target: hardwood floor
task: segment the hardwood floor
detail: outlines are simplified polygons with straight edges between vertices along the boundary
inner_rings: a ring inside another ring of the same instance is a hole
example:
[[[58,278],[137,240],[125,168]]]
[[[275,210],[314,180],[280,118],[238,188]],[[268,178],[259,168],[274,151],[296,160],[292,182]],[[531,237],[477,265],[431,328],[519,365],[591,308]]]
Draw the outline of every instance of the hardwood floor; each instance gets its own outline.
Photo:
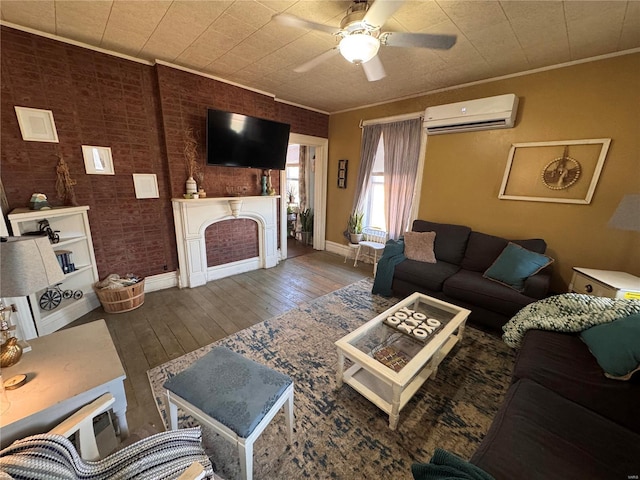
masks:
[[[125,388],[128,402],[127,418],[130,430],[151,432],[163,429],[146,375],[147,370],[302,304],[366,277],[372,277],[372,264],[361,264],[355,269],[352,262],[343,263],[344,257],[329,253],[316,251],[283,261],[275,268],[258,270],[210,282],[204,286],[191,289],[172,288],[145,294],[145,304],[133,311],[117,314],[108,314],[100,307],[72,323],[69,327],[104,318],[126,372]]]

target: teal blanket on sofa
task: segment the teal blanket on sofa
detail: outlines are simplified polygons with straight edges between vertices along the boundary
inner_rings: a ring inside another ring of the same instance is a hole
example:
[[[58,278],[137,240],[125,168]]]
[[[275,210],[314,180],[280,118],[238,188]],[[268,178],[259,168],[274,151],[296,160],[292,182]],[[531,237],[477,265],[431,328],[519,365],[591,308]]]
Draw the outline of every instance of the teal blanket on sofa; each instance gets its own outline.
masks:
[[[378,262],[372,293],[384,296],[392,296],[392,284],[394,271],[396,266],[407,258],[404,254],[404,238],[397,240],[387,240],[382,256]]]
[[[495,480],[493,476],[476,466],[443,449],[437,448],[435,451],[430,463],[419,463],[413,464],[411,468],[414,480]]]

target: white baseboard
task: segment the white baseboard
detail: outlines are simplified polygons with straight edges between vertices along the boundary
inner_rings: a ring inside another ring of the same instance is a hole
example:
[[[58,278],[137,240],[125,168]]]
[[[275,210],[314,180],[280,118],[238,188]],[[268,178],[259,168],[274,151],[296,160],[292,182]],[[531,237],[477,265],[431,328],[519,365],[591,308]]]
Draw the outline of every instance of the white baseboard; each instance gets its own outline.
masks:
[[[335,253],[348,258],[355,258],[355,250],[346,245],[326,240],[325,245],[325,250],[331,253]]]
[[[147,277],[145,277],[145,287],[144,289],[145,293],[161,290],[178,286],[178,276],[176,271],[174,271]]]
[[[326,251],[340,255],[345,258],[354,261],[357,248],[346,245],[329,241],[326,241]],[[373,260],[371,250],[365,247],[361,252],[357,263],[364,263],[373,264]]]

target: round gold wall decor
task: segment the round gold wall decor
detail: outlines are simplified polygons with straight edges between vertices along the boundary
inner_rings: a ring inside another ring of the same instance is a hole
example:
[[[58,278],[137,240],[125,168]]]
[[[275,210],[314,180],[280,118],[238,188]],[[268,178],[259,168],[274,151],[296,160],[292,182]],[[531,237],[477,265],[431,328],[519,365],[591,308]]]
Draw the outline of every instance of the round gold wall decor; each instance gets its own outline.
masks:
[[[547,188],[554,190],[560,190],[568,188],[577,182],[580,177],[581,171],[581,166],[579,162],[565,154],[561,157],[554,159],[545,166],[542,172],[542,181]]]

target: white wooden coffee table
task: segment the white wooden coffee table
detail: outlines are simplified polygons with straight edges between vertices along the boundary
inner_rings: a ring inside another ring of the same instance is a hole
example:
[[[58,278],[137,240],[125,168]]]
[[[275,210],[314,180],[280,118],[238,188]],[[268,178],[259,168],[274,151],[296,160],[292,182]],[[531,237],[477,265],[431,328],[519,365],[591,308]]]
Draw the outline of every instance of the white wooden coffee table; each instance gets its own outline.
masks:
[[[393,431],[397,427],[400,411],[428,378],[435,378],[439,364],[462,337],[469,310],[444,302],[420,293],[414,293],[336,342],[338,353],[337,382],[339,387],[345,382],[389,415],[389,426]],[[345,358],[354,364],[345,371]]]

